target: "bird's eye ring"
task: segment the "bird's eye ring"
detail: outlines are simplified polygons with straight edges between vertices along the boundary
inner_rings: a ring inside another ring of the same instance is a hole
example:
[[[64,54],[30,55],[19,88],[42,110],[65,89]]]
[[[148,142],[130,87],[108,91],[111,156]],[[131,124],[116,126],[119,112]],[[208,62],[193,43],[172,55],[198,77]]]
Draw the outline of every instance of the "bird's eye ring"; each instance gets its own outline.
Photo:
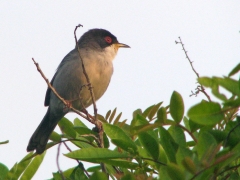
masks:
[[[111,42],[112,44],[112,38],[108,36],[106,36],[105,39],[106,42],[110,44]]]

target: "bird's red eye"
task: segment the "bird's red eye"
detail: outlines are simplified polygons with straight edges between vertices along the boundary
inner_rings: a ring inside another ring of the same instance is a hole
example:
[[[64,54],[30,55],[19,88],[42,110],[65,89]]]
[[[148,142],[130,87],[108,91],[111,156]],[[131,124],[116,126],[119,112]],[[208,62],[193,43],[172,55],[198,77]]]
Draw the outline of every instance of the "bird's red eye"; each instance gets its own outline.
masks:
[[[105,39],[106,42],[110,44],[111,42],[112,44],[112,38],[108,36],[106,36]]]

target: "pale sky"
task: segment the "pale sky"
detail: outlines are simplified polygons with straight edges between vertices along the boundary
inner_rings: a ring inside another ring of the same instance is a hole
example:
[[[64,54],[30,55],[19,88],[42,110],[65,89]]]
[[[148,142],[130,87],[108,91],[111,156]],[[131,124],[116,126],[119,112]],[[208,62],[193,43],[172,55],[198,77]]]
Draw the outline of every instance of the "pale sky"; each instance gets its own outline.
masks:
[[[189,97],[191,90],[196,89],[196,77],[189,64],[180,45],[176,45],[175,41],[180,35],[197,72],[203,76],[220,76],[227,75],[230,70],[240,62],[240,1],[190,1],[186,0],[178,1],[144,1],[137,3],[133,1],[57,1],[18,1],[0,1],[0,50],[0,65],[1,91],[0,96],[1,102],[0,141],[10,140],[8,144],[0,146],[0,162],[6,165],[10,168],[27,154],[26,149],[29,139],[48,109],[43,105],[47,86],[31,60],[32,56],[39,64],[46,76],[51,79],[58,65],[65,55],[75,47],[73,31],[76,25],[82,24],[83,28],[78,29],[78,37],[88,30],[94,28],[100,28],[107,29],[117,37],[119,41],[129,45],[132,49],[120,49],[114,61],[114,73],[109,88],[101,99],[97,102],[98,112],[105,115],[108,110],[117,107],[119,112],[123,112],[122,120],[127,119],[131,120],[132,112],[136,109],[140,108],[144,109],[163,100],[165,106],[169,104],[170,96],[175,89],[183,96],[186,111],[191,106],[199,102],[205,96]],[[56,159],[57,146],[48,151],[40,168],[33,179],[46,179],[52,177],[52,172],[57,172]],[[60,166],[62,170],[77,166],[76,162],[61,155],[60,160]],[[66,116],[71,120],[78,116],[72,113]],[[62,146],[61,154],[69,152]],[[88,107],[89,112],[92,112],[92,107]]]

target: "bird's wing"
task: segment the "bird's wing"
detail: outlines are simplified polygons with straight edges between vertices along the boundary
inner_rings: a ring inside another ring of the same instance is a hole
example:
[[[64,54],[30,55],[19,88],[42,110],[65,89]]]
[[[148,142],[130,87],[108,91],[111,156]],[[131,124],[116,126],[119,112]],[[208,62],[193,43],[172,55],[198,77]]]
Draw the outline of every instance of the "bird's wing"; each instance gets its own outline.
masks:
[[[76,49],[74,49],[68,53],[63,59],[59,65],[50,83],[52,86],[54,81],[54,80],[58,72],[58,68],[59,70],[66,62],[71,60],[73,58],[71,58],[74,53],[75,53]],[[51,90],[48,86],[45,97],[44,106],[49,106],[50,102],[50,98]]]

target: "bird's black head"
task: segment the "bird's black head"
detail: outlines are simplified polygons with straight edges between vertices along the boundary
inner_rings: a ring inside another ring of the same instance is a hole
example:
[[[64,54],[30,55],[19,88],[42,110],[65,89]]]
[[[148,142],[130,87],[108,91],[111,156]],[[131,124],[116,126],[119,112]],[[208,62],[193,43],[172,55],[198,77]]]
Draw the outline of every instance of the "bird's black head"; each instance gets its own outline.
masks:
[[[107,47],[113,44],[119,44],[117,38],[112,34],[108,31],[103,29],[91,29],[82,35],[78,42],[81,49],[82,48],[87,47],[98,48],[102,48],[102,49]]]
[[[109,46],[114,44],[116,48],[116,49],[121,48],[129,48],[131,47],[127,45],[122,43],[119,43],[116,37],[108,31],[103,29],[91,29],[82,35],[78,42],[79,47],[82,48],[91,48],[100,50],[105,48]]]

